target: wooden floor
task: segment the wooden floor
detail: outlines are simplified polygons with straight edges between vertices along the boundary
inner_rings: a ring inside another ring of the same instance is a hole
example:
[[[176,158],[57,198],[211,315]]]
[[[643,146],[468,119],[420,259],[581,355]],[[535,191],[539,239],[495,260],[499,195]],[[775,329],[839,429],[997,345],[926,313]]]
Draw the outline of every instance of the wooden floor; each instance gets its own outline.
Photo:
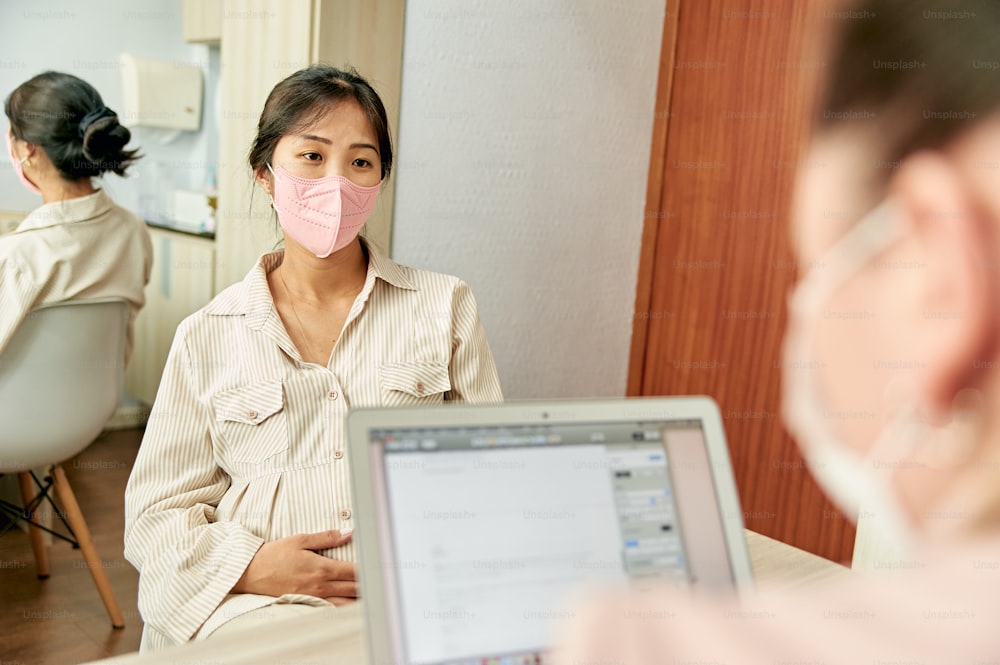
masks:
[[[4,665],[56,665],[73,664],[138,650],[142,626],[136,604],[138,574],[123,558],[124,489],[141,440],[141,429],[107,432],[74,460],[63,465],[91,531],[94,542],[123,613],[126,625],[121,631],[113,629],[80,552],[65,542],[55,538],[50,550],[51,576],[46,580],[37,579],[33,554],[27,534],[16,527],[0,538],[0,662]]]

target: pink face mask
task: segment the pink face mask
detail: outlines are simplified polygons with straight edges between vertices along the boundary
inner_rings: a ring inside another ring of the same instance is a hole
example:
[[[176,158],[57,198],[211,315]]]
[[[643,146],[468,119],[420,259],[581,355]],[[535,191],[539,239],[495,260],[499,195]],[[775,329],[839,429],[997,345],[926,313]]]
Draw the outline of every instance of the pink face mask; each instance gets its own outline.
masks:
[[[274,177],[274,194],[271,200],[278,215],[280,224],[285,233],[319,258],[325,258],[350,244],[357,236],[373,210],[381,183],[368,187],[359,186],[342,176],[332,176],[314,179],[302,178],[291,174],[281,166],[274,168],[268,165]]]
[[[41,195],[40,189],[26,177],[23,171],[23,164],[27,161],[28,157],[19,160],[16,156],[14,152],[12,140],[10,133],[6,133],[6,138],[8,154],[11,160],[12,165],[17,176],[26,189],[35,194]]]

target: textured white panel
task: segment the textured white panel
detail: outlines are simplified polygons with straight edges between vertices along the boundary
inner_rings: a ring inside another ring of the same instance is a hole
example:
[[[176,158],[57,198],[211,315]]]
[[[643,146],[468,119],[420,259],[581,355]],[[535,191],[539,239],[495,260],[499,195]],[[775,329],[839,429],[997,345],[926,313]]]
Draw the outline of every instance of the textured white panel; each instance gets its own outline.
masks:
[[[665,0],[631,0],[621,3],[604,0],[407,0],[393,249],[394,258],[407,264],[457,275],[469,282],[476,294],[507,398],[623,395],[625,387]]]

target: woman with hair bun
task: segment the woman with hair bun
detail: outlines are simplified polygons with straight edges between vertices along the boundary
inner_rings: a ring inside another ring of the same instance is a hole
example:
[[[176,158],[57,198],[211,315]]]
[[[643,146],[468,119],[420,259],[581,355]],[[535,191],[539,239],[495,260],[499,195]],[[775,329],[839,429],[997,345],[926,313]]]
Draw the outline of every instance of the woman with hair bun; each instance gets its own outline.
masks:
[[[78,299],[121,297],[130,302],[132,310],[126,348],[126,361],[132,350],[132,321],[144,302],[144,288],[150,277],[153,250],[146,225],[137,215],[116,205],[102,189],[95,188],[91,179],[110,171],[122,177],[138,156],[136,150],[125,150],[131,135],[90,84],[71,74],[49,71],[35,76],[18,87],[5,99],[4,110],[10,125],[6,135],[8,153],[16,175],[26,188],[42,197],[43,205],[30,213],[12,233],[0,237],[0,353],[30,310],[42,304]]]

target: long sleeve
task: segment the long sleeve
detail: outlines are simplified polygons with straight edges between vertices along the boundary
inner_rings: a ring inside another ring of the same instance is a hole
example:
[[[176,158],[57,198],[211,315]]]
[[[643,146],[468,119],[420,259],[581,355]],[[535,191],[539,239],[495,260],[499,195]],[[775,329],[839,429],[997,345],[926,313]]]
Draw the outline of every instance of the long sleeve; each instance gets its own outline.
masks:
[[[0,256],[0,354],[6,348],[17,329],[35,304],[42,290],[36,282],[15,259]]]
[[[140,572],[138,607],[146,625],[175,642],[187,642],[224,599],[264,541],[235,521],[215,522],[216,507],[230,485],[230,476],[217,465],[209,431],[210,408],[197,393],[196,374],[198,368],[187,348],[182,323],[169,354],[159,391],[126,492],[125,556]]]
[[[459,281],[452,295],[452,355],[450,365],[451,388],[447,399],[458,402],[481,403],[503,402],[503,396],[493,357],[472,291],[466,283]]]

